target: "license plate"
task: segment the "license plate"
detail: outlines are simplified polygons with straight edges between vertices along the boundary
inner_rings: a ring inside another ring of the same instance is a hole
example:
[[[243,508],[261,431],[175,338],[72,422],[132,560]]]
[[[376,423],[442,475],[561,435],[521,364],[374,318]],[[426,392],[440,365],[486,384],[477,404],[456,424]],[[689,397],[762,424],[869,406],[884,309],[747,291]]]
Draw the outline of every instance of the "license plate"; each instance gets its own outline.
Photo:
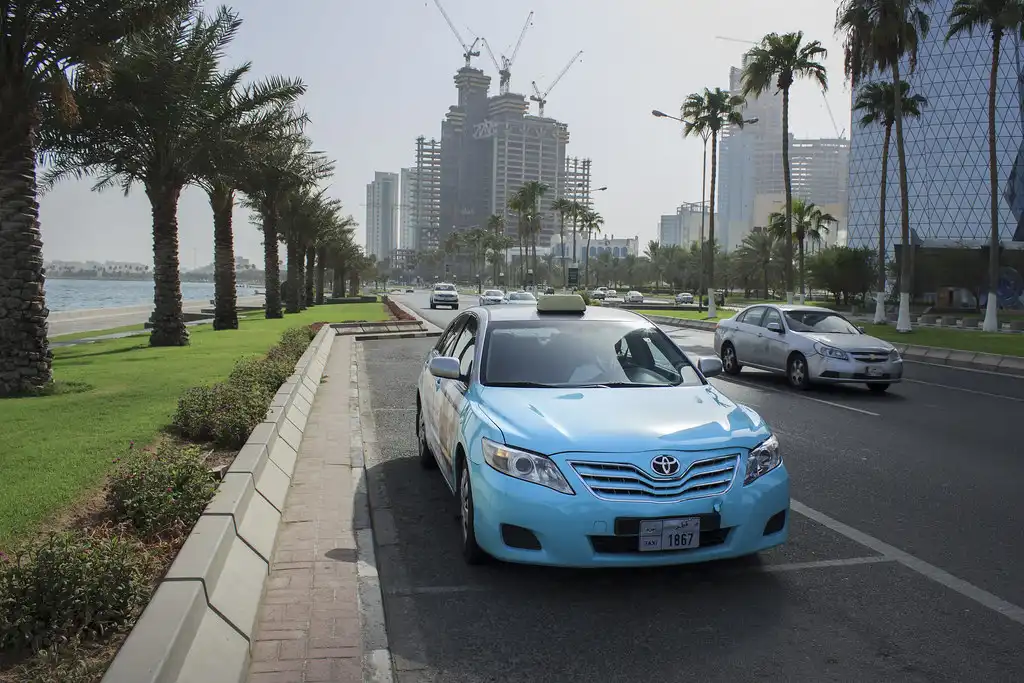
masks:
[[[654,520],[644,520],[640,522],[639,550],[643,552],[680,550],[698,548],[700,543],[700,517]]]
[[[881,377],[883,373],[881,368],[871,366],[867,366],[866,371],[867,375],[871,377]]]

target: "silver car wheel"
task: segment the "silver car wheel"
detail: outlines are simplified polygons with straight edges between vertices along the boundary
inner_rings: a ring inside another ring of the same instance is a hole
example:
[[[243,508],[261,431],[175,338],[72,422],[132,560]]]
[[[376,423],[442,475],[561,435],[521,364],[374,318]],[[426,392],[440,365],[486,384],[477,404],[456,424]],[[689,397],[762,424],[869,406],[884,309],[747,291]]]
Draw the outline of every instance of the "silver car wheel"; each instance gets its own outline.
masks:
[[[788,372],[790,384],[795,387],[800,388],[807,388],[808,384],[808,377],[806,360],[800,355],[795,355],[790,359]]]

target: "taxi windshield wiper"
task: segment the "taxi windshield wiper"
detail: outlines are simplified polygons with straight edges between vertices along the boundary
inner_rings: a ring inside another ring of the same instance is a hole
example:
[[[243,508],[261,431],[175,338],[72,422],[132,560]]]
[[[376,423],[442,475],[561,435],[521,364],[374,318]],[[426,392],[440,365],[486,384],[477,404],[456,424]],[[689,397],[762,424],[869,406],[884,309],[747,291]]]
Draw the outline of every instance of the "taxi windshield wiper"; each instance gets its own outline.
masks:
[[[509,381],[505,382],[488,382],[486,386],[512,388],[563,388],[567,385],[542,383],[527,381]]]

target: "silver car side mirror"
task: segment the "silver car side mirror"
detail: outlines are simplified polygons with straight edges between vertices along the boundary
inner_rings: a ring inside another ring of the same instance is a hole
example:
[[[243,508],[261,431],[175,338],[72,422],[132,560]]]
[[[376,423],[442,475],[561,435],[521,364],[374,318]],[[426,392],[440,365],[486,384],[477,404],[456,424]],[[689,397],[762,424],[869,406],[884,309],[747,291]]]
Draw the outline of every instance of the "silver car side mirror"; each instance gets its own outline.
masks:
[[[866,332],[865,327],[863,326],[858,326],[857,328],[860,333],[865,334]]]
[[[434,358],[430,361],[429,368],[430,374],[437,378],[457,380],[462,379],[460,362],[455,357],[447,357],[439,356]]]
[[[767,330],[778,334],[784,334],[784,330],[781,324],[777,322],[769,322],[766,327]]]
[[[698,361],[698,368],[702,374],[707,378],[714,377],[723,374],[723,364],[720,358],[711,356],[707,357],[701,357]]]

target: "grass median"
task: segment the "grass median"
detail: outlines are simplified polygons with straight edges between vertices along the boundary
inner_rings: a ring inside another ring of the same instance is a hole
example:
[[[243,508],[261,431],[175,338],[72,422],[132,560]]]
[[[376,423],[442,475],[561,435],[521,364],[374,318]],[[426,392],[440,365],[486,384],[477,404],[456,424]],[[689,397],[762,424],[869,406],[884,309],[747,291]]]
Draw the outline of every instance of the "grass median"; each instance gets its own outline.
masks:
[[[1024,335],[1009,333],[989,333],[972,330],[922,328],[918,326],[908,333],[897,332],[894,325],[866,325],[865,330],[868,334],[895,344],[905,344],[952,349],[973,352],[1024,357]]]
[[[190,328],[191,343],[189,347],[151,348],[145,336],[108,340],[54,350],[54,373],[57,383],[54,395],[0,400],[0,431],[4,436],[4,454],[0,461],[0,549],[24,537],[85,498],[101,484],[115,457],[124,453],[130,443],[151,444],[169,423],[180,395],[189,387],[221,381],[229,374],[239,357],[264,354],[289,327],[321,321],[386,320],[390,318],[382,303],[323,305],[278,320],[242,319],[237,331],[214,332],[209,324]]]
[[[636,312],[644,315],[653,316],[660,316],[677,318],[689,320],[712,321],[714,322],[720,320],[718,316],[709,318],[706,311],[663,309],[653,309],[651,310],[637,310]],[[728,311],[726,318],[731,317],[734,311]]]

